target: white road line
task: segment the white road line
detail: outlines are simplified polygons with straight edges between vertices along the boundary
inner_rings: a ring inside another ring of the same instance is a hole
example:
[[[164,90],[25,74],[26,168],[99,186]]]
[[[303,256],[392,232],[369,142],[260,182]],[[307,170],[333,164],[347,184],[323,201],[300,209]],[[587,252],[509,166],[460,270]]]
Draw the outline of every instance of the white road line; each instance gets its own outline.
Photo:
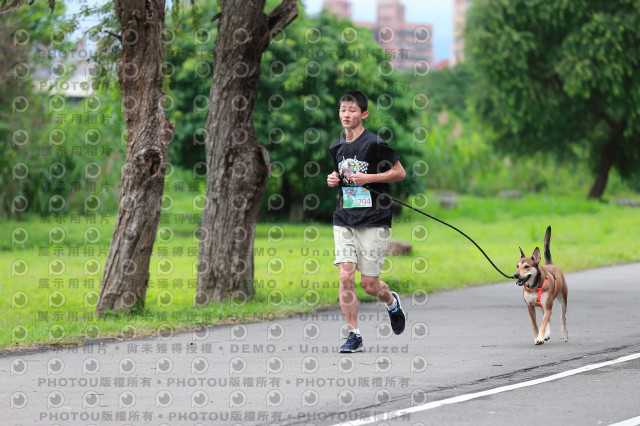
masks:
[[[640,416],[633,418],[624,421],[609,425],[610,426],[635,426],[640,425]]]
[[[640,352],[601,363],[588,365],[549,376],[525,382],[496,388],[470,394],[462,395],[417,406],[379,414],[366,418],[334,425],[335,426],[356,426],[368,424],[381,421],[386,421],[406,415],[471,400],[540,384],[560,379],[593,370],[629,361],[640,358]],[[635,425],[637,423],[623,423],[618,424],[626,426]],[[640,418],[634,418],[626,421],[636,421]]]

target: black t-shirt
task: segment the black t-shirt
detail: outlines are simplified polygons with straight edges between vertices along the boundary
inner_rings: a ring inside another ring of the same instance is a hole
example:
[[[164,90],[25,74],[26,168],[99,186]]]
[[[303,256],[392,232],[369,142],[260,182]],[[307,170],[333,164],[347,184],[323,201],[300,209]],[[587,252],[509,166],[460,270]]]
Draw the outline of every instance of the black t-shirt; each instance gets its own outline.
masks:
[[[382,173],[391,169],[399,159],[397,152],[387,144],[388,143],[369,130],[365,130],[355,141],[348,142],[342,137],[330,146],[330,150],[334,163],[334,170],[338,172],[340,178],[339,191],[339,197],[333,219],[334,225],[354,227],[373,227],[384,226],[391,227],[392,212],[391,208],[392,202],[389,196],[390,189],[388,183],[373,183],[366,185],[377,192],[370,192],[371,198],[370,207],[343,208],[343,187],[356,187],[349,179],[349,175],[358,172],[371,174]]]

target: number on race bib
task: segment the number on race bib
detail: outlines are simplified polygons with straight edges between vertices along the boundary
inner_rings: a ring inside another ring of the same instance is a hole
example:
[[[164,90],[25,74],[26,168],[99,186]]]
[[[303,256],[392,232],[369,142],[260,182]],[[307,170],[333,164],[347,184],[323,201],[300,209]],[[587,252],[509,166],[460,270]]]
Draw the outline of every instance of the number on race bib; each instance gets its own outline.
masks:
[[[343,209],[356,208],[367,208],[372,207],[372,202],[371,195],[370,191],[362,187],[343,187]]]

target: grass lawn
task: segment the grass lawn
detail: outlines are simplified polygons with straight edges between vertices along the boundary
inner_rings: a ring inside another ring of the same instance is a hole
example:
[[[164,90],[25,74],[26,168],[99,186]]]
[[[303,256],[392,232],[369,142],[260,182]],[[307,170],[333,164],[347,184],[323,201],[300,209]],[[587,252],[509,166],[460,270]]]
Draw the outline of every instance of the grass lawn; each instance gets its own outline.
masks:
[[[195,307],[197,244],[194,232],[199,225],[198,210],[194,211],[193,194],[182,194],[167,206],[163,214],[151,263],[150,282],[144,313],[136,316],[117,316],[96,320],[94,312],[104,266],[115,221],[115,215],[94,217],[72,216],[42,218],[32,217],[24,221],[5,221],[0,232],[0,348],[20,348],[45,344],[72,344],[87,338],[139,336],[190,329],[196,324],[264,320],[299,312],[306,312],[327,306],[338,306],[338,273],[333,261],[333,238],[331,225],[325,224],[262,223],[258,225],[255,244],[256,297],[249,301],[237,298],[203,307]],[[551,249],[554,261],[568,272],[601,266],[640,261],[640,213],[637,209],[574,198],[548,198],[534,194],[517,201],[461,197],[457,209],[443,210],[434,201],[425,208],[427,212],[451,223],[472,237],[505,273],[512,274],[519,257],[518,245],[529,255],[537,245],[541,248],[546,225],[552,225]],[[412,242],[412,256],[387,258],[382,278],[395,290],[406,295],[504,281],[472,244],[454,231],[406,208],[393,224],[392,238]],[[373,300],[360,290],[361,300]]]

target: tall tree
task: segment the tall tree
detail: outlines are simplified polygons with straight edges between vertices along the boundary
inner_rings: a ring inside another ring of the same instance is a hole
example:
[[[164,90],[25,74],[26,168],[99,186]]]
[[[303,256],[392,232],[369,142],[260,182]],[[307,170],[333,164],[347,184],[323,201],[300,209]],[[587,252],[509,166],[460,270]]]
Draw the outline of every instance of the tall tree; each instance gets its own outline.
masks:
[[[268,151],[258,142],[253,125],[253,114],[258,92],[261,59],[271,40],[296,18],[298,11],[296,0],[284,0],[268,15],[264,12],[265,0],[248,1],[242,0],[221,0],[217,36],[214,52],[213,74],[206,125],[208,134],[205,141],[207,172],[206,204],[201,218],[198,278],[198,294],[211,300],[219,300],[239,291],[250,297],[254,292],[253,283],[253,250],[255,227],[259,207],[270,171],[270,160]]]
[[[173,135],[173,124],[167,120],[163,106],[162,65],[163,60],[164,0],[115,0],[114,5],[116,16],[120,25],[121,54],[117,69],[117,74],[122,94],[122,103],[127,129],[127,149],[126,160],[122,181],[118,216],[104,272],[99,299],[96,309],[98,316],[110,310],[130,312],[143,307],[149,278],[149,262],[160,216],[169,143]]]
[[[589,193],[589,198],[601,198],[605,190],[610,170],[614,167],[623,178],[632,176],[640,159],[640,12],[640,3],[635,0],[587,0],[565,1],[525,0],[475,0],[467,24],[467,47],[473,66],[480,72],[483,82],[478,86],[481,93],[477,107],[480,116],[494,127],[498,147],[523,155],[533,151],[547,152],[566,157],[586,151],[596,177]]]

